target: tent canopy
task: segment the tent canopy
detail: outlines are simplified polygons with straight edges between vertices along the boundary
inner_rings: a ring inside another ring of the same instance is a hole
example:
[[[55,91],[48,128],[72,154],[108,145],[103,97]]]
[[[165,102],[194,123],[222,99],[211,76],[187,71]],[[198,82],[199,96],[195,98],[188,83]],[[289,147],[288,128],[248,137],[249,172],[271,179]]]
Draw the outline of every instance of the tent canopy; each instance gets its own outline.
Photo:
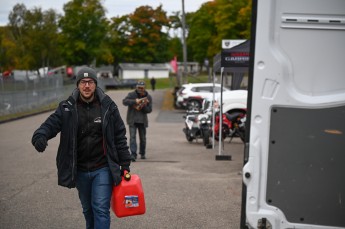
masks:
[[[249,60],[250,40],[245,41],[245,42],[233,47],[229,49],[224,49],[214,57],[213,66],[213,71],[216,72],[220,72],[222,67],[224,67],[224,73],[232,72],[233,73],[244,73],[248,72],[249,62]]]

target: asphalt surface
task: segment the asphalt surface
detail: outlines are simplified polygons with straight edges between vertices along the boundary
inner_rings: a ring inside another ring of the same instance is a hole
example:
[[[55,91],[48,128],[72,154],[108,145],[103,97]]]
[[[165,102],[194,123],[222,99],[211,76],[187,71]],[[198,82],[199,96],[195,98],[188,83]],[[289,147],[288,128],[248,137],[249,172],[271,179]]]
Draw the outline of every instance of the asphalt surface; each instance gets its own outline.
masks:
[[[141,177],[145,194],[146,210],[145,215],[117,218],[111,211],[112,219],[111,228],[215,228],[240,228],[241,191],[242,185],[243,145],[237,138],[230,143],[226,139],[221,155],[232,155],[232,161],[214,160],[218,153],[218,145],[213,149],[206,149],[203,145],[201,140],[188,143],[182,131],[184,126],[183,117],[184,111],[174,110],[161,110],[165,90],[150,91],[153,98],[153,111],[149,116],[149,127],[147,131],[147,160],[139,159],[131,164],[131,171]],[[59,141],[59,136],[49,141],[46,151],[41,154],[36,152],[31,143],[32,134],[47,117],[52,112],[49,112],[6,123],[0,124],[0,175],[0,228],[4,229],[27,228],[43,229],[52,228],[85,228],[85,223],[76,189],[68,189],[57,185],[57,172],[55,162],[56,153]],[[123,119],[125,120],[127,108],[122,105],[122,100],[129,91],[109,91],[108,93],[118,105]]]

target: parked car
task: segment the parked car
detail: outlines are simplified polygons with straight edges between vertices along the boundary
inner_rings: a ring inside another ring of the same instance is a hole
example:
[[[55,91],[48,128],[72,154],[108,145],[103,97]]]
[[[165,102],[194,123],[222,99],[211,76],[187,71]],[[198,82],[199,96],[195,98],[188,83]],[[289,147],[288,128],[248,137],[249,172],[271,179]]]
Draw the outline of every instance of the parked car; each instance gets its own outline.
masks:
[[[236,112],[240,110],[246,110],[247,108],[247,101],[248,91],[246,90],[233,90],[229,91],[223,92],[222,107],[222,112],[225,113],[232,114],[230,113]],[[203,110],[212,109],[210,108],[213,103],[216,108],[216,112],[220,111],[219,110],[220,97],[220,93],[215,93],[214,102],[212,102],[213,98],[213,94],[206,97],[203,101],[202,106],[202,110]]]
[[[137,84],[137,80],[133,79],[119,79],[115,77],[114,79],[115,83],[113,86],[112,84],[112,88],[118,89],[119,88],[129,88],[133,89],[135,88]]]
[[[97,78],[100,79],[107,79],[112,78],[110,79],[114,78],[112,72],[110,71],[98,71],[97,74]]]
[[[223,113],[228,113],[230,114],[238,110],[246,109],[247,107],[247,101],[248,91],[246,90],[231,90],[229,91],[223,92]],[[215,96],[215,100],[219,102],[220,102],[220,93],[216,93]]]
[[[98,73],[97,71],[97,76],[99,84],[100,87],[104,89],[112,89],[129,88],[133,89],[136,87],[137,81],[138,80],[132,79],[120,79],[116,77],[114,77],[111,71],[99,71]]]
[[[176,92],[176,96],[177,98],[175,104],[177,108],[190,109],[200,109],[203,101],[208,96],[213,94],[213,92],[217,93],[221,92],[221,84],[217,84],[213,85],[213,83],[189,83],[191,84],[186,84],[182,85],[180,89]],[[229,91],[231,90],[223,86],[223,92]]]

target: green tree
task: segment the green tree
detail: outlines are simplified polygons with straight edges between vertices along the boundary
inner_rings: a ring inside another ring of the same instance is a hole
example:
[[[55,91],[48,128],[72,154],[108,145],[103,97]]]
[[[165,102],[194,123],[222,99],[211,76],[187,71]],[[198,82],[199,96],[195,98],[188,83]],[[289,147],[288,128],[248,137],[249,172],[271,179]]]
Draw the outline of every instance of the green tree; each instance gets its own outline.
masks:
[[[128,48],[129,32],[129,26],[129,19],[128,15],[124,15],[126,16],[116,17],[112,18],[112,21],[109,27],[110,29],[110,34],[109,45],[113,58],[114,56],[113,63],[114,67],[118,66],[119,62],[124,62],[129,60],[130,49]]]
[[[80,65],[84,65],[82,64],[90,65],[97,59],[109,58],[108,56],[109,52],[104,56],[104,44],[108,31],[108,22],[105,16],[105,10],[99,0],[72,0],[64,5],[63,9],[65,14],[60,21],[61,35],[60,39],[61,51],[67,64]]]
[[[26,57],[29,64],[29,69],[38,69],[41,67],[52,66],[56,66],[61,64],[60,59],[58,48],[58,26],[57,22],[58,20],[58,16],[54,10],[50,10],[42,12],[41,8],[34,8],[33,10],[27,11],[25,23],[24,23],[23,27],[26,35],[24,39],[24,43],[26,44]]]
[[[136,57],[136,61],[147,62],[162,62],[166,61],[167,57],[168,33],[163,31],[163,28],[166,27],[166,31],[169,25],[169,21],[166,15],[166,12],[162,10],[162,4],[155,9],[149,6],[142,6],[137,8],[134,13],[130,15],[130,21],[133,28],[131,32],[130,39],[130,44],[133,52],[132,56]],[[137,53],[139,56],[137,57]]]
[[[18,62],[19,62],[18,57],[16,54],[17,48],[13,38],[11,34],[11,32],[8,26],[4,26],[6,27],[0,27],[0,72],[2,72],[8,70],[14,69],[14,68]]]
[[[183,49],[181,39],[177,37],[174,37],[169,39],[168,52],[168,61],[172,59],[176,56],[178,61],[183,59]]]
[[[212,44],[212,40],[217,34],[216,26],[214,16],[217,10],[214,2],[208,2],[203,4],[199,10],[193,14],[191,16],[189,20],[187,20],[189,31],[187,41],[189,60],[193,60],[198,62],[202,65],[205,59],[205,58],[212,59],[213,52],[209,50]]]
[[[113,18],[111,28],[112,38],[112,42],[116,48],[116,50],[115,59],[125,62],[134,62],[138,63],[142,62],[146,63],[155,62],[165,62],[168,58],[169,52],[168,54],[169,37],[168,33],[169,27],[169,20],[166,15],[166,12],[162,10],[162,6],[161,5],[154,9],[149,6],[142,6],[137,8],[134,13],[118,18]]]
[[[212,40],[212,46],[209,54],[216,55],[221,49],[221,43],[223,39],[250,39],[250,22],[250,12],[251,4],[251,0],[231,0],[233,1],[225,0],[215,0],[217,9],[215,15],[215,19],[217,34]]]
[[[221,43],[223,39],[250,39],[251,13],[251,0],[215,0],[204,3],[196,12],[192,14],[190,19],[187,20],[189,31],[187,40],[189,61],[190,60],[198,61],[201,66],[203,63],[206,57],[210,62],[212,64],[214,56],[221,51]]]
[[[13,64],[13,68],[30,70],[37,69],[59,63],[59,57],[57,43],[57,32],[58,28],[57,24],[58,16],[53,10],[43,11],[39,8],[34,8],[31,10],[27,10],[24,4],[16,4],[11,12],[9,16],[9,21],[8,30],[11,34],[6,34],[5,40],[8,54],[7,61],[10,61],[9,65]],[[12,44],[16,44],[14,48]]]
[[[9,68],[31,69],[46,66],[56,66],[62,63],[62,56],[65,64],[74,65],[93,64],[91,63],[106,64],[112,63],[115,67],[121,62],[168,62],[175,56],[182,61],[181,20],[181,15],[179,11],[168,17],[162,9],[162,5],[154,9],[149,6],[138,7],[133,13],[119,17],[113,18],[109,22],[105,16],[105,10],[100,0],[72,0],[63,6],[65,14],[61,17],[52,10],[42,11],[39,7],[28,11],[24,4],[16,4],[9,16],[9,25],[0,32],[0,64]],[[251,0],[215,0],[204,3],[195,13],[186,13],[186,28],[188,56],[188,61],[197,61],[202,66],[206,57],[212,63],[213,57],[221,51],[221,39],[249,39],[251,22]]]
[[[27,10],[24,4],[16,4],[13,8],[9,15],[9,24],[8,26],[11,32],[11,33],[7,38],[11,39],[15,46],[11,51],[12,58],[13,68],[24,69],[28,69],[29,65],[26,60],[26,49],[24,41],[25,39],[25,32],[23,28],[25,21],[25,17],[27,13]]]
[[[169,56],[171,60],[175,55],[177,58],[177,60],[183,60],[183,53],[182,32],[182,16],[179,10],[178,12],[173,12],[173,13],[170,17],[169,15],[170,25],[169,36],[173,36],[170,38],[169,47]],[[187,21],[189,17],[189,14],[186,15]],[[188,30],[188,28],[188,27],[185,29]],[[188,33],[188,31],[187,31],[187,35]]]

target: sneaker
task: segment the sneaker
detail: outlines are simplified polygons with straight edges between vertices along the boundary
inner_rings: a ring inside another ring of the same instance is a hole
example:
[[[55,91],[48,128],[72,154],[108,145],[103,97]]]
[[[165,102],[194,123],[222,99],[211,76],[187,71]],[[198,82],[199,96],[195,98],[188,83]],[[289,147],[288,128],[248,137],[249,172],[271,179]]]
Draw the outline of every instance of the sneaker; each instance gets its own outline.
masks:
[[[135,155],[131,155],[131,161],[134,162],[136,161],[137,156]]]
[[[146,156],[145,155],[141,155],[141,159],[146,159]]]

